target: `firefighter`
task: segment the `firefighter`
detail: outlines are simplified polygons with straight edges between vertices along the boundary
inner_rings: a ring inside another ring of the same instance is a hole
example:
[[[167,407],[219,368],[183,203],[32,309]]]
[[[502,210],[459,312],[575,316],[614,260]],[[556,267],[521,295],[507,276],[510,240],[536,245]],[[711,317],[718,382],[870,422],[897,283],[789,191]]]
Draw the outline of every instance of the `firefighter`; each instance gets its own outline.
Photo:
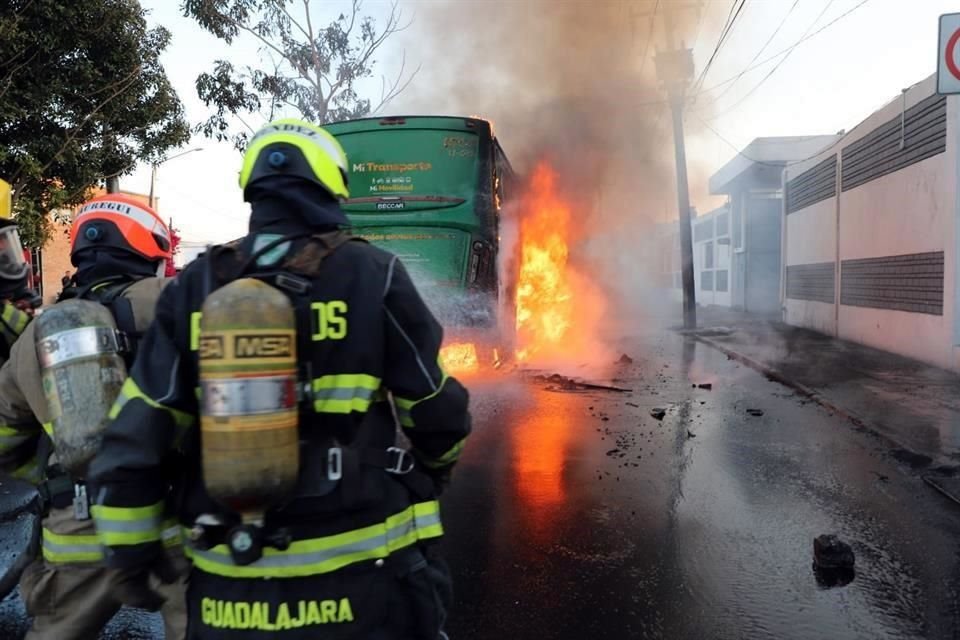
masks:
[[[36,295],[30,288],[30,266],[26,260],[17,225],[12,219],[12,197],[10,184],[0,178],[0,300],[2,304],[0,311],[0,365],[9,358],[10,347],[24,330],[32,315],[34,309],[39,306],[39,300]]]
[[[450,596],[449,576],[435,546],[442,534],[437,497],[470,432],[467,391],[437,363],[443,330],[425,305],[398,257],[350,236],[340,202],[347,198],[347,157],[336,139],[319,127],[296,120],[278,120],[256,133],[245,153],[239,183],[252,207],[249,234],[233,246],[217,247],[188,266],[160,298],[156,320],[143,341],[141,356],[124,386],[100,450],[91,467],[96,491],[95,514],[111,567],[152,572],[160,552],[158,520],[168,481],[159,462],[170,448],[180,445],[187,459],[177,476],[183,482],[178,509],[192,566],[187,590],[188,638],[358,638],[439,640]],[[120,525],[153,532],[152,541],[129,541],[109,533]],[[398,421],[412,446],[398,445]]]
[[[26,328],[39,301],[29,286],[30,266],[25,259],[16,223],[11,218],[11,196],[9,184],[0,179],[0,366],[9,359],[12,346]],[[35,453],[39,438],[37,434],[23,433],[17,426],[0,423],[0,466],[8,471],[12,476],[34,482],[38,480],[38,466],[35,461]]]
[[[126,195],[109,194],[93,199],[80,208],[71,229],[71,262],[77,269],[74,287],[61,300],[30,324],[13,346],[9,360],[0,370],[0,420],[20,437],[30,437],[32,428],[42,433],[38,456],[42,471],[40,489],[44,502],[40,557],[27,567],[20,580],[21,592],[27,611],[34,618],[27,639],[93,639],[125,602],[156,610],[162,605],[167,638],[184,638],[186,622],[182,579],[176,573],[185,574],[185,560],[175,558],[164,565],[166,583],[148,591],[130,576],[107,569],[90,513],[85,479],[64,468],[67,453],[59,443],[70,442],[71,429],[86,429],[98,409],[105,416],[114,398],[107,392],[110,383],[121,384],[136,351],[138,339],[152,321],[156,301],[167,281],[156,276],[170,254],[169,229],[151,208]],[[64,300],[91,300],[117,330],[109,333],[116,339],[102,340],[105,333],[79,326],[58,335],[67,357],[56,371],[48,371],[60,351],[45,348],[44,358],[38,357],[46,326],[54,326],[59,309],[69,306]],[[57,385],[78,372],[71,357],[93,348],[99,360],[96,367],[78,371],[89,382],[88,392],[70,399],[71,406],[52,406],[47,383],[55,380]],[[171,546],[179,539],[174,527],[166,545]],[[97,340],[85,341],[88,335],[97,335]]]
[[[17,225],[11,220],[0,217],[0,300],[2,304],[0,311],[0,365],[8,359],[12,345],[24,330],[32,315],[34,309],[38,306],[36,296],[29,287],[30,266],[25,260]]]

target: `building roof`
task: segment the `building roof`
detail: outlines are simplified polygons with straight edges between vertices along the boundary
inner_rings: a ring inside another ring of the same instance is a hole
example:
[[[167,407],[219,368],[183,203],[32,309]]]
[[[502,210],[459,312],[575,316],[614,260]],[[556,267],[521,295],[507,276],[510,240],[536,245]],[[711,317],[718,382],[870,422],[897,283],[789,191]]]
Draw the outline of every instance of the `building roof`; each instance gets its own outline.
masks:
[[[814,136],[763,137],[755,139],[710,177],[709,183],[710,193],[714,195],[727,194],[739,186],[743,178],[760,173],[771,177],[775,175],[779,183],[779,173],[787,163],[802,160],[814,155],[822,149],[838,139],[840,135],[818,135]]]

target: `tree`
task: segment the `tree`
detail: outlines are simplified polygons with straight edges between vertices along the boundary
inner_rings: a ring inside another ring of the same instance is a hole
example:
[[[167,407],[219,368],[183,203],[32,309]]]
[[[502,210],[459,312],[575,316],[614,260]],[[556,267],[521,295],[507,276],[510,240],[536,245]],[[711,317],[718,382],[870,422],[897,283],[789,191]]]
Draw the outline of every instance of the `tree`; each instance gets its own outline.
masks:
[[[358,94],[357,82],[372,75],[377,62],[374,57],[388,38],[410,25],[401,23],[402,13],[394,2],[383,28],[379,31],[372,17],[362,15],[362,0],[352,0],[349,13],[342,13],[325,27],[317,28],[310,0],[194,0],[184,0],[182,7],[186,16],[193,18],[206,30],[230,44],[241,37],[258,43],[265,68],[237,67],[229,60],[217,60],[212,71],[198,76],[196,83],[198,95],[215,112],[197,128],[205,135],[220,140],[232,140],[239,150],[245,146],[248,131],[233,132],[232,122],[235,117],[251,132],[255,130],[244,117],[252,114],[267,122],[290,110],[317,124],[359,117],[378,111],[407,87],[420,68],[407,75],[405,53],[401,59],[400,70],[391,82],[381,76],[381,94],[377,105]]]
[[[69,209],[83,202],[92,187],[108,178],[131,172],[138,162],[161,158],[168,149],[183,145],[190,137],[190,128],[183,116],[183,108],[158,59],[170,41],[170,33],[164,28],[147,29],[143,10],[136,0],[85,0],[76,3],[57,0],[10,0],[0,16],[0,176],[12,183],[14,210],[26,245],[43,246],[49,226],[49,213]]]

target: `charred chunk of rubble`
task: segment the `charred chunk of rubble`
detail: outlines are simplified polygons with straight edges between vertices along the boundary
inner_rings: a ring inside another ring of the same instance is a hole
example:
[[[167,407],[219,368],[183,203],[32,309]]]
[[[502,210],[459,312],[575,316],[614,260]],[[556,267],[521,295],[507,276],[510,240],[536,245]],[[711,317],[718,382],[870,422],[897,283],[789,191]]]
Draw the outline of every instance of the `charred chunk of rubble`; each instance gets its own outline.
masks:
[[[852,549],[849,545],[833,535],[820,535],[814,541],[814,557],[813,570],[818,586],[825,589],[847,586],[855,578],[855,557]]]
[[[814,562],[817,567],[823,569],[853,569],[855,562],[854,553],[850,545],[842,541],[836,535],[824,534],[814,539]]]

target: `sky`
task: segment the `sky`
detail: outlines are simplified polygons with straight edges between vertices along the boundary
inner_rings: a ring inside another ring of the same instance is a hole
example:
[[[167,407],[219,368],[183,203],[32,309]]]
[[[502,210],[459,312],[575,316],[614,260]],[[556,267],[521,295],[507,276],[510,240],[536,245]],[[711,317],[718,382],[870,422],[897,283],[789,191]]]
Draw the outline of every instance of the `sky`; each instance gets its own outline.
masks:
[[[701,212],[719,203],[706,190],[706,179],[756,137],[828,134],[850,129],[907,88],[936,70],[938,15],[960,10],[959,0],[748,0],[702,82],[707,91],[688,110],[686,119],[692,202]],[[157,194],[161,214],[172,219],[186,241],[194,243],[223,242],[245,234],[249,210],[236,183],[241,156],[231,145],[195,136],[191,143],[169,157],[193,148],[202,149],[166,161],[157,168]],[[173,41],[161,59],[192,124],[207,118],[208,110],[197,97],[193,84],[198,74],[211,68],[214,60],[225,57],[237,63],[256,64],[260,56],[256,44],[246,42],[229,47],[179,15],[179,0],[141,0],[151,25],[163,25],[173,33]],[[444,57],[422,39],[415,26],[440,0],[400,0],[400,6],[415,27],[387,43],[382,53],[382,71],[390,76],[404,51],[410,68],[421,67],[407,91],[387,107],[383,113],[401,113],[415,104],[418,113],[424,112],[423,98],[432,80],[444,72]],[[709,7],[687,46],[692,46],[698,75],[714,52],[731,0],[708,0]],[[663,8],[681,0],[653,0],[661,16],[654,15],[653,44],[635,54],[641,64],[643,50],[650,56],[664,46],[660,23]],[[146,193],[150,186],[151,167],[141,166],[134,174],[121,178],[121,188]],[[662,128],[670,125],[664,106],[656,100],[636,106],[640,114]],[[486,20],[497,20],[496,4],[488,0],[459,0],[476,4]],[[377,18],[389,10],[389,2],[366,0],[365,11]],[[647,35],[650,17],[641,15],[625,26]],[[664,220],[676,216],[676,201],[665,197],[661,205]],[[349,6],[348,0],[329,0],[321,4],[327,12]],[[836,22],[784,55],[774,56],[839,18]],[[461,114],[473,114],[469,104],[457,105]],[[504,96],[501,109],[511,109],[510,96]],[[362,89],[380,91],[378,82]],[[509,154],[511,140],[501,139]],[[498,113],[483,113],[496,122]],[[619,4],[626,0],[594,0]],[[762,62],[754,71],[743,70]]]

